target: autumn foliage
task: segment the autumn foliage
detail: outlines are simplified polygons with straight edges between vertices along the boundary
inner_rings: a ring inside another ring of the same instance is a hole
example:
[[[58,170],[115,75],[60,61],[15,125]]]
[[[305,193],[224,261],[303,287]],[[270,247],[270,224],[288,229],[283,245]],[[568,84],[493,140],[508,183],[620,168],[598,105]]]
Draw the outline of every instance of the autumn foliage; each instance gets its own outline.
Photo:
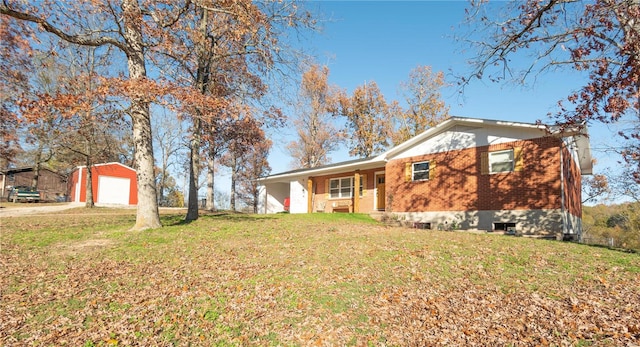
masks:
[[[297,135],[297,140],[292,141],[286,146],[294,161],[293,166],[297,168],[311,168],[331,163],[329,153],[338,149],[343,136],[338,130],[331,117],[331,110],[337,96],[336,87],[329,84],[329,69],[325,66],[312,65],[308,70],[303,73],[299,95],[299,100],[296,108],[297,114],[293,120]]]

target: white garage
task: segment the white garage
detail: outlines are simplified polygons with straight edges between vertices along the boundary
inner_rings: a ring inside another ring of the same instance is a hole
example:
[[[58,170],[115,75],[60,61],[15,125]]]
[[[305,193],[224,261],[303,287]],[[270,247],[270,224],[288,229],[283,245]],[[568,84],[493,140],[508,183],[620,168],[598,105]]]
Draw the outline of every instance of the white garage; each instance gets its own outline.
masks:
[[[104,176],[98,176],[98,189],[99,193],[97,203],[102,204],[108,204],[129,205],[130,178],[127,178]]]

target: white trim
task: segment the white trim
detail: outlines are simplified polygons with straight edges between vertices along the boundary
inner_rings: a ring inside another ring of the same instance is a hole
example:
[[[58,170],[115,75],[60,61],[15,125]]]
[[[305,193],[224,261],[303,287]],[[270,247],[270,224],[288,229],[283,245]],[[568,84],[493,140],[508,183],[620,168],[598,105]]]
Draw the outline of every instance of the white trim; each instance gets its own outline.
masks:
[[[299,170],[292,172],[286,172],[257,179],[262,184],[280,182],[285,182],[302,177],[314,176],[322,176],[337,173],[342,173],[347,171],[366,170],[385,166],[386,160],[374,157],[368,160],[364,160],[355,162],[349,162],[342,165],[338,163],[338,164],[327,167],[313,168],[305,170]]]
[[[107,162],[109,163],[105,163],[93,164],[90,166],[95,167],[105,166],[114,165],[118,165],[129,170],[133,171],[134,172],[138,172],[133,168],[118,162]],[[77,166],[77,168],[85,168],[88,166],[84,165],[80,165],[82,166]]]
[[[467,125],[479,127],[495,126],[519,128],[534,129],[539,130],[544,133],[546,130],[546,126],[541,124],[537,124],[514,122],[498,121],[494,120],[457,117],[453,117],[439,124],[392,148],[381,155],[387,160],[425,140],[445,131],[457,125]]]
[[[76,182],[75,193],[75,197],[74,201],[77,202],[81,202],[80,199],[81,190],[82,182],[82,175],[83,169],[82,167],[78,167],[78,181]]]

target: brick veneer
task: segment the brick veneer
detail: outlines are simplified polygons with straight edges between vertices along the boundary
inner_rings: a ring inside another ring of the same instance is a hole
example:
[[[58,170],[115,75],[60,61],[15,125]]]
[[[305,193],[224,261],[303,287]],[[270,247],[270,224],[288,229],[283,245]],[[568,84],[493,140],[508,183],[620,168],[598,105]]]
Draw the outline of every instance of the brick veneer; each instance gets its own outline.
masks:
[[[392,160],[387,163],[386,170],[387,211],[395,212],[508,210],[524,210],[557,209],[561,208],[560,174],[560,156],[561,140],[553,137],[545,137],[529,140],[525,140],[467,149]],[[523,167],[521,171],[493,174],[481,174],[481,160],[483,152],[501,150],[522,147]],[[405,181],[405,163],[419,161],[436,160],[435,178],[424,181]]]

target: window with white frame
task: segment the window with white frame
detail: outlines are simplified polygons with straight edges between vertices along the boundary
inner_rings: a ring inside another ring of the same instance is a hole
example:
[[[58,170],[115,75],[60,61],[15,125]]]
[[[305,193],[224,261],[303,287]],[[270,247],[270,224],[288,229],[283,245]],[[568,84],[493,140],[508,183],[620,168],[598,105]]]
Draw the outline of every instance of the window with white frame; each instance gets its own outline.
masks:
[[[345,177],[343,178],[338,178],[330,179],[330,198],[349,198],[353,197],[354,177]],[[359,188],[359,195],[362,196],[363,190],[363,180],[361,177]]]
[[[428,180],[429,178],[429,163],[430,162],[427,161],[423,162],[417,162],[412,164],[412,180],[415,181],[424,180]]]
[[[489,167],[490,173],[510,172],[514,170],[514,153],[513,149],[493,152],[488,152]]]

